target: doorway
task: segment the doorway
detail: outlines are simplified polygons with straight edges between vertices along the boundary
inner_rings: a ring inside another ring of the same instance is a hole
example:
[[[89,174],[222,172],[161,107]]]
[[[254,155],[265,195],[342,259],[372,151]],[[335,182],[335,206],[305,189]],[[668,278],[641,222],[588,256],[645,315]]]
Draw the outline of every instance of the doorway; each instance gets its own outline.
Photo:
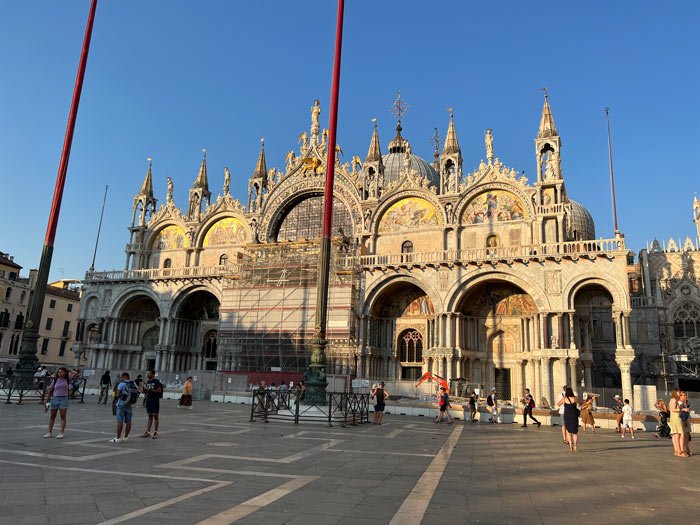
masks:
[[[495,368],[495,387],[497,391],[497,398],[503,400],[511,400],[511,370],[508,368]]]

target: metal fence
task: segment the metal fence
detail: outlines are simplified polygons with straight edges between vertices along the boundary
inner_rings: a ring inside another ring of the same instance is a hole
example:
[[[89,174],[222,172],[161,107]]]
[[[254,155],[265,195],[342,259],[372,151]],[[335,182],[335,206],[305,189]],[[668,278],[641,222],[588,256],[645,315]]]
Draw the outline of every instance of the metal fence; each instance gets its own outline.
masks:
[[[44,377],[42,378],[14,376],[11,378],[5,378],[0,380],[0,399],[5,399],[5,404],[22,404],[26,401],[33,402],[48,402],[47,394],[52,381],[52,377]],[[69,395],[69,399],[77,399],[79,403],[84,403],[85,390],[86,386],[86,378],[81,378],[76,382],[71,384]]]
[[[369,394],[359,394],[343,392],[327,392],[326,397],[327,403],[315,405],[305,403],[301,400],[297,391],[266,391],[254,391],[252,395],[250,421],[254,422],[259,419],[265,422],[272,420],[292,422],[297,425],[301,422],[327,423],[329,427],[337,424],[343,427],[369,422]]]

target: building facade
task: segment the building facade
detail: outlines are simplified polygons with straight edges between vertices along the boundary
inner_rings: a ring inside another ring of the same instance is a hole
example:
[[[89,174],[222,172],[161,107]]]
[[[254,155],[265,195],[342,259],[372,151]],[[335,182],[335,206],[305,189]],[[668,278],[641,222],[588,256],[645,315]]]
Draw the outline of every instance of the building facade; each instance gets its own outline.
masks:
[[[485,159],[465,167],[452,114],[448,123],[446,137],[429,162],[415,155],[399,121],[384,154],[375,124],[366,156],[337,161],[333,209],[333,241],[328,318],[328,372],[366,377],[413,380],[426,371],[497,387],[503,399],[518,398],[525,385],[550,402],[563,384],[620,388],[630,398],[643,361],[654,371],[662,367],[658,336],[648,327],[643,345],[634,347],[639,328],[630,291],[630,255],[622,235],[596,240],[594,221],[585,208],[567,195],[561,140],[546,96],[534,144],[536,174],[533,181],[498,157],[491,129],[484,136]],[[318,100],[311,109],[311,127],[299,136],[299,148],[286,154],[283,168],[268,168],[263,144],[249,183],[246,204],[230,197],[230,171],[225,167],[223,192],[212,200],[205,154],[184,208],[176,207],[170,177],[165,202],[158,207],[154,196],[151,165],[135,199],[124,270],[86,274],[76,352],[88,354],[92,368],[181,370],[305,370],[314,329],[318,254],[326,165],[327,131],[320,128]],[[656,319],[646,313],[639,322]],[[661,381],[656,372],[648,381]]]
[[[19,350],[24,320],[26,316],[32,288],[31,278],[22,278],[20,274],[22,267],[16,263],[11,255],[0,252],[0,360],[10,363],[15,361]]]

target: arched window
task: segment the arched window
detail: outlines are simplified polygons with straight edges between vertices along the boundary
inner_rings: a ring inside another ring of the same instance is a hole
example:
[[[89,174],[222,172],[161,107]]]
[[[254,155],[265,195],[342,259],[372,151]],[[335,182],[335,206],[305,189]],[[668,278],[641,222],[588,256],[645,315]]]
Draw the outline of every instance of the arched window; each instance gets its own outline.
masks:
[[[219,259],[219,265],[223,266],[227,264],[228,262],[228,257],[226,254],[222,254]]]
[[[5,300],[9,300],[11,298],[12,292],[12,288],[10,287],[8,287],[5,292]]]
[[[167,269],[172,267],[172,262],[170,258],[166,258],[163,263],[163,268],[165,268]]]
[[[402,243],[401,248],[401,253],[405,254],[409,253],[413,253],[414,249],[413,243],[411,241],[407,240]]]
[[[700,308],[698,305],[691,303],[684,303],[677,308],[673,315],[674,331],[674,337],[684,339],[696,337],[700,336]]]
[[[22,291],[20,297],[20,304],[24,304],[26,297],[26,291]]]
[[[416,330],[406,330],[400,335],[399,346],[399,351],[400,361],[403,363],[418,363],[422,362],[422,350],[423,342],[421,333]]]

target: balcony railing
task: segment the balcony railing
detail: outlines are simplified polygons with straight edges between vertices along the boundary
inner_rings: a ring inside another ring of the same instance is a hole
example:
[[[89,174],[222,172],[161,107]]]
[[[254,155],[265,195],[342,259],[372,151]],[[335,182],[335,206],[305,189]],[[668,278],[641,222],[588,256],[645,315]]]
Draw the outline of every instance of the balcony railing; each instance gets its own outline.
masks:
[[[647,296],[641,296],[639,297],[631,297],[631,303],[632,307],[656,307],[656,298]]]
[[[367,255],[359,257],[361,266],[387,266],[466,263],[474,263],[504,260],[532,259],[544,257],[568,257],[610,255],[619,255],[626,252],[624,239],[605,239],[546,244],[506,246],[487,248],[471,248],[456,250],[448,250],[433,252],[375,255]]]
[[[160,268],[155,268],[131,270],[122,270],[103,272],[87,272],[85,276],[85,282],[93,283],[103,281],[140,281],[159,280],[178,279],[202,277],[218,277],[227,275],[236,274],[239,270],[239,264],[231,264],[227,265],[222,265],[202,267]]]

